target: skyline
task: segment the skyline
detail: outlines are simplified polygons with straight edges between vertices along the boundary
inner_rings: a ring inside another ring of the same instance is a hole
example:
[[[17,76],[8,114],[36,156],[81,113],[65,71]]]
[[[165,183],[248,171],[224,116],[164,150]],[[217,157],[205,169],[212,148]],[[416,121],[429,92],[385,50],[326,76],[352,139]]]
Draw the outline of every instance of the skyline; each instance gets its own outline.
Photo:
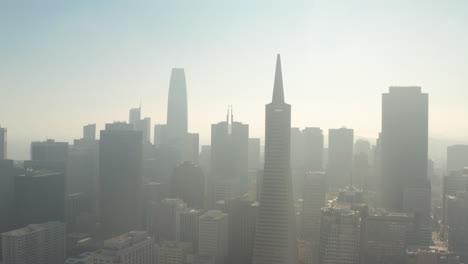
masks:
[[[190,3],[141,2],[130,4],[122,1],[94,3],[83,1],[79,3],[60,3],[53,1],[24,10],[22,1],[6,2],[0,17],[0,24],[11,26],[0,28],[0,44],[5,52],[0,67],[0,86],[4,100],[0,107],[0,125],[8,129],[9,157],[27,160],[30,142],[49,138],[69,142],[80,137],[81,126],[95,122],[99,131],[107,122],[127,120],[127,111],[142,102],[142,115],[151,117],[153,125],[165,123],[170,72],[174,67],[182,67],[186,71],[189,115],[189,131],[199,133],[202,146],[210,141],[210,125],[223,120],[226,106],[233,104],[235,119],[250,125],[252,137],[263,137],[262,105],[269,101],[269,92],[272,82],[269,77],[273,54],[280,53],[289,67],[284,73],[284,80],[289,89],[286,99],[293,106],[292,127],[316,126],[326,130],[343,126],[354,129],[357,136],[376,138],[380,129],[381,95],[391,86],[420,85],[430,96],[429,134],[431,138],[447,139],[461,143],[467,142],[468,125],[458,111],[465,108],[467,70],[468,52],[463,47],[468,45],[468,34],[464,34],[468,24],[468,5],[460,1],[441,3],[434,1],[396,1],[374,4],[370,1],[329,2],[323,1],[264,4],[261,0],[255,3],[215,4],[205,1]],[[6,115],[19,107],[13,115]],[[402,27],[407,21],[410,26]]]

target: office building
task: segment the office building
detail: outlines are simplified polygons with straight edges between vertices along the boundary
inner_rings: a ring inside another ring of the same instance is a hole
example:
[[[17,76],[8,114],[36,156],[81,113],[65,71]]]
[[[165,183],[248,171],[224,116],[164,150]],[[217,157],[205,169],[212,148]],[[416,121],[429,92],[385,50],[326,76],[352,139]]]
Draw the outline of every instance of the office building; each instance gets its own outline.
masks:
[[[3,263],[8,264],[63,264],[65,257],[65,225],[60,222],[46,222],[44,223],[27,225],[26,227],[21,228],[7,232],[1,234],[2,246]]]
[[[255,170],[260,169],[260,163],[261,165],[260,158],[260,148],[261,150],[260,142],[260,138],[249,138],[248,145],[248,166],[249,170]]]
[[[83,139],[87,140],[91,140],[92,141],[96,140],[96,124],[91,124],[83,126]]]
[[[186,208],[185,210],[176,212],[176,233],[177,241],[182,242],[186,242],[191,244],[195,253],[198,249],[198,238],[199,218],[204,212],[203,210],[199,210]]]
[[[328,183],[330,188],[335,190],[346,186],[350,184],[352,171],[353,161],[354,130],[345,128],[341,128],[339,129],[329,129],[328,148],[328,169],[327,167]]]
[[[175,198],[179,198],[183,200],[190,208],[196,208],[200,209],[204,208],[205,190],[205,177],[203,172],[201,168],[193,163],[188,161],[186,161],[176,167],[173,172],[171,179],[171,196]]]
[[[210,210],[200,216],[199,221],[198,251],[199,255],[203,255],[210,256],[214,258],[216,264],[224,264],[227,259],[228,253],[228,215],[218,210]]]
[[[180,242],[168,241],[163,241],[157,245],[157,256],[158,264],[186,264],[186,260],[187,256],[193,251],[191,243]]]
[[[284,98],[281,64],[279,53],[277,58],[274,88],[272,102],[266,105],[265,150],[265,161],[261,186],[260,202],[256,228],[253,261],[254,264],[285,264],[296,263],[297,259],[295,217],[295,210],[293,204],[292,182],[291,175],[290,152],[291,114],[291,106],[285,103]]]
[[[141,217],[143,188],[141,171],[142,165],[142,136],[140,131],[134,131],[132,125],[117,122],[112,124],[106,124],[106,129],[101,131],[99,146],[99,169],[100,173],[99,178],[99,202],[100,220],[102,227],[102,235],[106,238],[112,237],[133,230],[138,230],[141,226],[142,221]]]
[[[171,142],[183,140],[188,132],[188,121],[187,98],[187,91],[185,73],[183,68],[173,68],[171,74],[168,99],[167,116],[167,132],[168,140]]]
[[[0,222],[0,233],[5,232],[14,228],[14,215],[15,211],[14,202],[14,181],[16,172],[15,171],[14,165],[12,160],[0,160]]]
[[[247,192],[248,164],[248,146],[249,134],[248,125],[237,122],[233,120],[233,116],[231,111],[231,115],[227,114],[226,121],[211,125],[211,174],[209,183],[211,191],[211,205],[219,200],[227,200],[235,198]]]
[[[53,139],[49,139],[43,142],[31,142],[31,162],[25,162],[25,167],[30,167],[34,169],[44,169],[48,170],[61,172],[65,172],[67,163],[68,155],[68,142],[57,142]]]
[[[93,253],[92,257],[93,261],[92,263],[102,263],[125,264],[153,264],[157,263],[155,254],[156,250],[156,245],[153,238],[143,231],[131,231],[106,240],[105,239],[103,248]]]
[[[15,227],[21,227],[30,224],[41,223],[51,221],[56,221],[65,222],[65,175],[62,173],[50,173],[38,171],[27,171],[15,177],[14,198],[15,196]]]
[[[414,184],[421,183],[420,188],[424,188],[428,174],[427,170],[428,166],[428,94],[421,92],[421,87],[390,87],[389,92],[382,95],[382,161],[382,200],[385,208],[392,211],[403,211],[404,197],[405,190],[409,183]]]
[[[461,170],[465,167],[468,167],[468,145],[454,145],[447,147],[447,171],[449,172]]]
[[[7,129],[0,126],[0,160],[4,160],[7,159]]]
[[[302,220],[302,228],[301,237],[306,240],[313,242],[317,244],[320,233],[321,208],[326,206],[326,202],[327,178],[325,172],[308,172],[304,177],[303,191]]]
[[[185,211],[187,207],[183,201],[179,199],[166,198],[160,202],[152,203],[149,209],[147,223],[147,230],[151,236],[156,237],[159,241],[163,240],[176,241],[177,237],[177,216],[178,212]]]
[[[361,243],[360,239],[361,235],[361,220],[359,212],[345,208],[336,208],[328,207],[322,209],[320,233],[320,238],[319,263],[324,264],[334,264],[338,263],[349,264],[356,264],[360,263],[360,249]]]
[[[366,241],[362,241],[365,243],[366,255],[364,256],[366,264],[391,263],[404,263],[405,261],[407,244],[407,236],[413,227],[413,219],[404,213],[390,213],[383,211],[385,212],[373,213],[367,217],[366,228]]]

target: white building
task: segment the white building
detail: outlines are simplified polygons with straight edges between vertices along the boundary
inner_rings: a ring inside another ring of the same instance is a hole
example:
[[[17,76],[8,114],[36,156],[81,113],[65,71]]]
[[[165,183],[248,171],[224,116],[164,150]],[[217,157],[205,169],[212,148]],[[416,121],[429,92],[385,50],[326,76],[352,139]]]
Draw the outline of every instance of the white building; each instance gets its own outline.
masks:
[[[2,250],[3,260],[5,264],[41,264],[45,263],[50,264],[63,264],[65,255],[65,224],[60,222],[47,222],[40,224],[32,224],[25,227],[7,232],[2,234]]]
[[[193,248],[191,243],[187,243],[181,242],[182,243],[165,241],[160,243],[157,247],[157,254],[158,264],[185,264],[187,255],[191,252]]]
[[[131,231],[104,241],[104,245],[103,249],[96,251],[93,256],[93,263],[100,264],[156,264],[155,249],[155,244],[154,239],[147,234],[147,232],[141,231]]]
[[[199,255],[206,256],[211,256],[215,258],[215,263],[218,264],[224,263],[225,259],[228,254],[228,215],[218,210],[210,210],[200,216],[199,221],[199,232],[198,243]]]

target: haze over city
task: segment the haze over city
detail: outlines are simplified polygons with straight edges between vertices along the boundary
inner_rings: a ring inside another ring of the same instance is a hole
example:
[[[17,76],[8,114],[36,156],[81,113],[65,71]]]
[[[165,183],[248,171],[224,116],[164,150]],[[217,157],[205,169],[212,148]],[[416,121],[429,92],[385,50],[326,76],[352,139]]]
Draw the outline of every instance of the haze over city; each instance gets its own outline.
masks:
[[[250,124],[251,135],[264,138],[263,105],[269,100],[273,55],[280,52],[283,56],[285,82],[289,88],[285,96],[292,105],[292,127],[319,126],[326,129],[343,126],[355,129],[357,136],[375,139],[380,129],[380,96],[390,85],[418,85],[430,94],[430,138],[467,142],[468,125],[460,111],[466,108],[468,73],[468,33],[468,6],[463,0],[445,1],[269,1],[50,1],[4,1],[0,9],[0,87],[3,99],[0,108],[1,125],[9,128],[10,156],[16,159],[27,159],[29,155],[29,142],[49,138],[70,142],[79,136],[80,126],[95,122],[100,129],[107,122],[127,119],[127,109],[142,104],[143,114],[152,118],[153,124],[166,122],[166,103],[171,67],[185,67],[188,89],[189,129],[199,133],[202,145],[210,142],[210,125],[224,116],[227,105],[233,105],[236,117]]]
[[[0,6],[0,264],[468,264],[468,129],[466,99],[468,95],[468,3],[462,1],[404,0],[228,1],[127,1],[48,1],[4,1]]]

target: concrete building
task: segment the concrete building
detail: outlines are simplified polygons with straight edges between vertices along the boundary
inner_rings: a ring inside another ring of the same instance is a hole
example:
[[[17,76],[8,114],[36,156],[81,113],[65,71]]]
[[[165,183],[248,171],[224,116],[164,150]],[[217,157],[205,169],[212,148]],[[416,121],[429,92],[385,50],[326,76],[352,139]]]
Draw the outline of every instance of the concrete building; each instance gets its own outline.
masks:
[[[176,222],[177,228],[176,233],[177,241],[182,242],[191,243],[194,251],[196,252],[198,249],[198,236],[199,220],[200,216],[205,212],[201,210],[189,209],[188,208],[183,211],[176,211]]]
[[[360,263],[360,249],[361,243],[360,239],[361,235],[361,220],[359,212],[344,207],[342,208],[335,208],[330,207],[322,209],[321,225],[320,230],[320,240],[319,263],[324,264],[334,264],[338,263],[343,264],[356,264]]]
[[[253,264],[285,264],[296,263],[297,259],[296,238],[297,240],[295,221],[295,210],[293,203],[290,150],[291,116],[291,106],[285,103],[284,96],[280,55],[278,53],[277,60],[272,102],[266,105],[265,148],[265,162],[261,184],[261,189],[259,211],[257,221],[254,247]]]
[[[366,235],[367,241],[363,241],[365,248],[366,255],[364,256],[366,264],[393,263],[405,263],[407,240],[408,233],[413,229],[413,219],[404,213],[390,213],[384,212],[382,213],[375,213],[368,216],[366,224]]]
[[[96,140],[96,124],[91,124],[83,126],[83,139],[87,140],[91,140],[92,141]]]
[[[328,142],[328,166],[327,171],[329,188],[336,190],[344,187],[350,184],[353,162],[354,129],[341,128],[339,129],[329,129]]]
[[[191,208],[195,208],[200,209],[204,208],[205,202],[205,176],[201,168],[197,165],[192,162],[186,161],[177,166],[174,170],[171,179],[171,197],[175,198],[179,198],[185,202]]]
[[[452,145],[447,148],[447,171],[449,172],[462,170],[464,167],[468,167],[468,145]]]
[[[65,224],[60,222],[46,222],[39,224],[31,224],[25,227],[7,232],[1,234],[2,242],[2,247],[3,263],[8,264],[63,264],[65,257]]]
[[[0,233],[5,232],[14,228],[15,216],[14,191],[15,176],[16,172],[14,166],[13,160],[0,160],[0,222]]]
[[[15,227],[21,227],[29,224],[40,223],[51,221],[56,221],[65,222],[65,175],[62,173],[51,173],[32,170],[34,171],[26,171],[22,174],[15,177],[15,186],[14,190],[15,204]]]
[[[0,160],[4,160],[7,159],[7,129],[0,126]]]
[[[210,210],[200,216],[199,221],[198,251],[199,255],[210,256],[214,258],[216,264],[224,264],[227,259],[228,253],[228,215],[218,210]]]
[[[168,241],[163,241],[157,245],[157,254],[158,264],[186,264],[186,260],[187,256],[191,253],[193,249],[191,243],[180,242]]]
[[[99,202],[100,220],[102,227],[102,233],[105,239],[111,237],[133,230],[137,230],[141,228],[142,220],[142,202],[143,188],[141,168],[142,168],[142,136],[140,131],[135,131],[131,125],[117,122],[112,124],[106,124],[106,129],[101,131],[99,147],[100,151],[99,159],[100,161],[99,168],[100,172],[99,181]]]
[[[187,205],[180,199],[167,198],[159,202],[153,203],[149,209],[147,223],[147,232],[154,237],[159,241],[165,240],[172,241],[176,241],[177,237],[177,231],[178,227],[177,218],[178,213],[187,210]]]
[[[68,158],[68,142],[57,142],[52,139],[48,139],[48,140],[41,142],[36,141],[31,143],[31,161],[25,163],[25,167],[36,169],[44,169],[48,170],[61,172],[65,172]]]
[[[258,202],[254,202],[248,199],[247,195],[235,199],[234,200],[226,201],[226,211],[229,216],[229,230],[228,234],[229,240],[228,260],[227,263],[237,264],[238,263],[252,263],[253,249],[255,236],[256,224],[258,213]]]
[[[308,172],[304,177],[303,192],[302,221],[302,228],[301,237],[306,240],[313,242],[313,244],[318,244],[320,234],[320,230],[321,208],[326,207],[326,200],[327,180],[325,172]]]
[[[238,197],[247,192],[248,166],[248,155],[249,129],[248,125],[233,120],[233,114],[230,115],[228,110],[227,121],[211,125],[211,173],[209,182],[211,191],[209,204],[213,204],[219,200],[229,200]]]
[[[92,257],[93,261],[92,263],[101,263],[124,264],[156,264],[156,245],[153,238],[143,231],[131,231],[104,241],[104,246],[102,249],[95,252]]]
[[[382,184],[382,191],[384,207],[390,210],[403,212],[404,196],[405,190],[409,183],[414,187],[414,184],[422,183],[419,188],[425,188],[428,174],[428,94],[421,92],[421,87],[390,87],[389,92],[382,95]]]

